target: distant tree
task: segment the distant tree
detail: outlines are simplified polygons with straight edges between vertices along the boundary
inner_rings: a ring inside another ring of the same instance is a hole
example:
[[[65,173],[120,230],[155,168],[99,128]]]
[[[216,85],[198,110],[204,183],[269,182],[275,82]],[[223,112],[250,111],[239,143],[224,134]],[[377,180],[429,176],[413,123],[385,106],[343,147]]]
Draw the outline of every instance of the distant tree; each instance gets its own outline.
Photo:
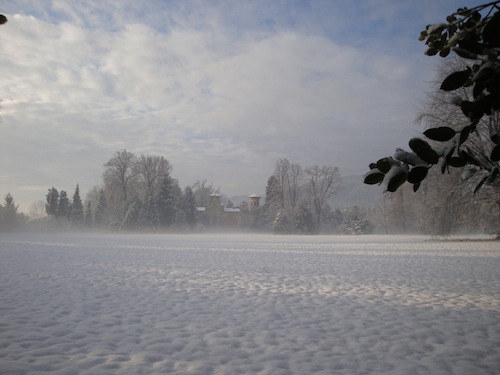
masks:
[[[57,211],[57,216],[60,217],[68,217],[70,204],[69,198],[67,196],[67,192],[63,190],[61,190],[59,194],[59,201]]]
[[[279,210],[276,215],[272,228],[273,232],[277,234],[283,234],[292,233],[293,231],[292,224],[290,221],[289,216],[283,211],[285,210]]]
[[[297,205],[295,211],[295,218],[294,222],[295,226],[295,232],[301,234],[310,234],[314,233],[316,228],[315,225],[315,221],[314,216],[309,208],[308,202],[301,200]]]
[[[16,205],[13,196],[9,193],[7,193],[4,198],[4,206],[0,205],[0,229],[1,231],[14,229],[18,224],[18,215],[17,213],[18,209],[18,205]]]
[[[279,159],[276,163],[275,167],[274,174],[277,180],[277,184],[276,186],[279,190],[279,194],[276,196],[280,198],[279,209],[282,211],[286,209],[285,204],[286,195],[286,191],[288,184],[288,179],[290,167],[290,163],[288,159],[284,158],[283,159]]]
[[[303,179],[303,172],[302,167],[298,164],[288,162],[288,166],[285,184],[285,205],[289,205],[291,211],[294,212],[299,198],[299,189]]]
[[[46,215],[46,212],[45,203],[42,199],[32,203],[30,206],[29,210],[29,214],[30,218],[40,218]]]
[[[216,189],[210,182],[209,184],[205,178],[204,180],[195,182],[191,188],[195,198],[196,205],[199,207],[206,207],[210,200],[210,196],[216,193],[220,193],[220,189]]]
[[[99,192],[97,205],[94,214],[94,223],[95,227],[99,228],[103,226],[104,222],[104,218],[106,211],[106,201],[105,194],[103,189],[100,189]]]
[[[182,193],[177,181],[172,178],[167,174],[161,177],[159,185],[159,190],[157,198],[157,206],[159,217],[159,224],[161,228],[168,228],[174,223],[177,210],[178,201],[181,197]]]
[[[275,219],[277,215],[278,211],[280,211],[282,203],[282,193],[279,180],[274,174],[269,177],[266,185],[264,202],[263,209],[263,214],[258,218],[260,219],[259,226],[266,229],[271,230]]]
[[[159,214],[158,209],[155,198],[152,192],[148,192],[141,207],[139,211],[138,221],[141,227],[147,229],[156,229],[159,225]]]
[[[83,224],[84,218],[84,210],[82,201],[80,195],[80,191],[79,186],[77,183],[75,190],[70,210],[70,216],[69,214],[70,220],[74,225],[79,225]]]
[[[157,194],[157,187],[160,180],[163,176],[169,175],[172,168],[167,160],[163,156],[149,155],[142,155],[136,159],[133,168],[133,174],[137,177],[139,182],[142,186],[145,195],[150,194]]]
[[[367,218],[366,212],[357,206],[352,207],[352,208],[344,210],[343,215],[342,223],[338,226],[337,232],[341,234],[368,234],[372,232],[374,227],[373,223],[369,220]]]
[[[425,137],[439,145],[434,147],[422,138],[414,138],[409,141],[410,152],[398,148],[393,157],[385,157],[370,165],[370,170],[365,176],[364,182],[368,184],[378,184],[383,183],[387,191],[394,192],[406,182],[413,184],[413,190],[417,191],[426,177],[430,168],[440,163],[442,174],[451,168],[459,168],[480,173],[481,177],[474,190],[475,194],[484,184],[493,184],[500,173],[500,133],[489,134],[488,128],[491,121],[498,121],[500,106],[500,82],[499,78],[500,64],[500,23],[499,0],[471,8],[461,8],[446,18],[446,23],[429,25],[421,32],[419,40],[426,42],[427,47],[426,54],[430,56],[438,54],[444,58],[452,51],[465,62],[465,69],[455,71],[447,76],[441,83],[440,89],[447,92],[463,93],[464,88],[471,93],[469,98],[457,95],[451,101],[458,106],[464,117],[465,124],[456,129],[445,122],[424,131]],[[480,139],[485,147],[475,148],[471,146],[469,140],[472,134],[485,134],[489,135]],[[489,117],[490,121],[481,121]]]
[[[53,187],[52,188],[48,190],[48,194],[46,196],[46,213],[50,216],[57,216],[58,214],[59,200],[59,193],[57,189]]]
[[[124,149],[115,153],[115,154],[105,165],[105,170],[103,174],[105,184],[112,189],[116,187],[121,195],[121,201],[126,201],[129,197],[129,188],[137,173],[135,168],[136,158],[134,154]]]
[[[316,227],[319,231],[321,224],[321,219],[323,210],[328,200],[331,196],[339,191],[341,184],[341,180],[338,167],[328,166],[318,166],[316,165],[305,169],[306,181],[306,188],[314,210],[316,222]]]
[[[121,224],[119,227],[120,229],[131,230],[136,229],[139,221],[139,217],[142,205],[142,204],[137,198],[131,200],[128,204],[125,211]]]
[[[184,221],[184,223],[176,223],[181,225],[184,224],[193,229],[197,222],[196,217],[196,211],[197,213],[195,195],[191,187],[187,186],[184,190],[182,197],[179,204],[179,210],[183,213],[179,214],[179,218],[182,218]]]
[[[93,226],[93,215],[91,207],[91,202],[87,200],[86,204],[84,218],[84,225],[89,228]]]
[[[27,217],[23,213],[19,213],[18,210],[19,206],[15,202],[13,196],[8,192],[4,198],[4,203],[3,207],[0,203],[0,231],[12,231],[22,229],[26,223]]]

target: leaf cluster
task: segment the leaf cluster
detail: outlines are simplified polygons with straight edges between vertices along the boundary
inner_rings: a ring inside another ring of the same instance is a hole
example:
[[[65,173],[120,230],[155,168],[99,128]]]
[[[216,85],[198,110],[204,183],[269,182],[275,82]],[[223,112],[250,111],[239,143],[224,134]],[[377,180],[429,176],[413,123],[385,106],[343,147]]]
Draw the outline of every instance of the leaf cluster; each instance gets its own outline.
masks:
[[[412,183],[417,191],[429,168],[441,161],[442,174],[450,167],[460,168],[469,166],[489,172],[479,183],[475,192],[485,183],[492,183],[500,173],[500,134],[491,135],[491,151],[488,155],[471,150],[466,144],[470,134],[476,131],[483,116],[491,116],[500,111],[500,1],[495,1],[472,8],[460,8],[446,19],[446,23],[430,24],[421,33],[419,39],[427,44],[426,55],[433,56],[438,54],[445,58],[451,51],[470,62],[465,70],[453,72],[444,79],[440,87],[443,91],[450,92],[463,88],[471,91],[472,100],[467,100],[460,97],[455,98],[454,103],[459,106],[467,121],[466,125],[457,130],[444,126],[429,129],[424,132],[425,137],[432,141],[440,143],[435,149],[425,140],[418,138],[411,139],[409,143],[412,152],[397,149],[393,157],[386,157],[370,165],[370,170],[365,176],[364,183],[369,184],[385,184],[388,191],[394,192],[405,182]]]

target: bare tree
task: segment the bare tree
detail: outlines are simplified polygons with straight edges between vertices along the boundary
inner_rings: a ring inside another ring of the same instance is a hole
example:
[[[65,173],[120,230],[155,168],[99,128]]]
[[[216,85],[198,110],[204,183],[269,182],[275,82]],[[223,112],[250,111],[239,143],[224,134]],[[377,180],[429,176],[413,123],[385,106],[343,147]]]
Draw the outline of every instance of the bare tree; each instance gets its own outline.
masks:
[[[321,221],[322,211],[326,204],[329,197],[339,191],[341,180],[338,167],[328,166],[324,166],[320,167],[316,165],[315,166],[306,168],[305,172],[307,183],[307,191],[309,194],[316,216],[316,226],[319,231]]]
[[[128,198],[128,189],[131,182],[135,177],[136,175],[134,168],[136,162],[136,158],[134,154],[124,149],[115,153],[115,155],[104,165],[106,169],[103,174],[105,184],[113,188],[117,187],[121,194],[121,200],[125,202]]]
[[[288,159],[284,158],[285,159],[279,159],[276,163],[274,175],[276,176],[279,185],[281,201],[280,208],[285,210],[285,205],[286,189],[288,182],[288,176],[290,167],[290,163]]]
[[[133,172],[137,177],[144,189],[144,194],[153,193],[155,192],[155,188],[161,177],[166,176],[171,172],[172,168],[169,162],[162,156],[150,155],[141,155],[136,161],[133,168]]]
[[[210,183],[208,183],[206,179],[203,179],[195,182],[191,187],[195,198],[196,205],[199,207],[205,207],[208,205],[211,194],[212,195],[220,192],[220,188],[216,188]]]
[[[287,183],[287,197],[292,211],[295,212],[298,200],[299,194],[299,187],[301,182],[303,178],[303,173],[302,168],[299,164],[291,163],[288,170]]]

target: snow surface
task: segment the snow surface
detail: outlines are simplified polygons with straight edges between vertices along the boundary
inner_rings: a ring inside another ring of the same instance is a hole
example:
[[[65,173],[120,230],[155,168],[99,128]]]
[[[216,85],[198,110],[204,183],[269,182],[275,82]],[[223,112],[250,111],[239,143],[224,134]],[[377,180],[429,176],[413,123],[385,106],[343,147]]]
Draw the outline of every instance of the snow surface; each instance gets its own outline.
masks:
[[[415,236],[352,236],[193,235],[31,234],[6,235],[0,236],[0,374],[396,374],[498,374],[500,370],[500,245],[493,241],[445,241]]]

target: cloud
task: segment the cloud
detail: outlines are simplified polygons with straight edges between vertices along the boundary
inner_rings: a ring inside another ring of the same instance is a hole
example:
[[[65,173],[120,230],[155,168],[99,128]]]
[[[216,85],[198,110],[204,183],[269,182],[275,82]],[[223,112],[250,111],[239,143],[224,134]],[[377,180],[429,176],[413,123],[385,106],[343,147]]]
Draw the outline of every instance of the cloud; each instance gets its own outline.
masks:
[[[21,1],[19,14],[9,16],[10,22],[0,30],[0,40],[5,57],[0,64],[3,73],[1,139],[0,188],[10,191],[28,206],[34,200],[43,199],[47,188],[53,186],[69,190],[79,182],[83,191],[101,182],[102,165],[117,151],[124,148],[132,152],[165,156],[174,166],[173,174],[184,185],[206,177],[228,194],[262,193],[276,160],[285,157],[302,165],[323,164],[339,166],[342,174],[362,173],[369,162],[390,152],[408,138],[427,65],[409,56],[379,47],[376,32],[379,28],[384,37],[390,34],[387,26],[373,26],[392,21],[410,6],[384,4],[376,14],[372,2],[362,3],[359,20],[347,27],[341,12],[353,12],[331,2],[297,3],[289,9],[280,2],[184,2],[172,4],[159,1],[137,2],[79,2],[54,1],[49,8]],[[357,34],[359,22],[372,22],[361,30],[373,29],[364,46],[346,31]],[[38,193],[32,186],[41,186]]]

